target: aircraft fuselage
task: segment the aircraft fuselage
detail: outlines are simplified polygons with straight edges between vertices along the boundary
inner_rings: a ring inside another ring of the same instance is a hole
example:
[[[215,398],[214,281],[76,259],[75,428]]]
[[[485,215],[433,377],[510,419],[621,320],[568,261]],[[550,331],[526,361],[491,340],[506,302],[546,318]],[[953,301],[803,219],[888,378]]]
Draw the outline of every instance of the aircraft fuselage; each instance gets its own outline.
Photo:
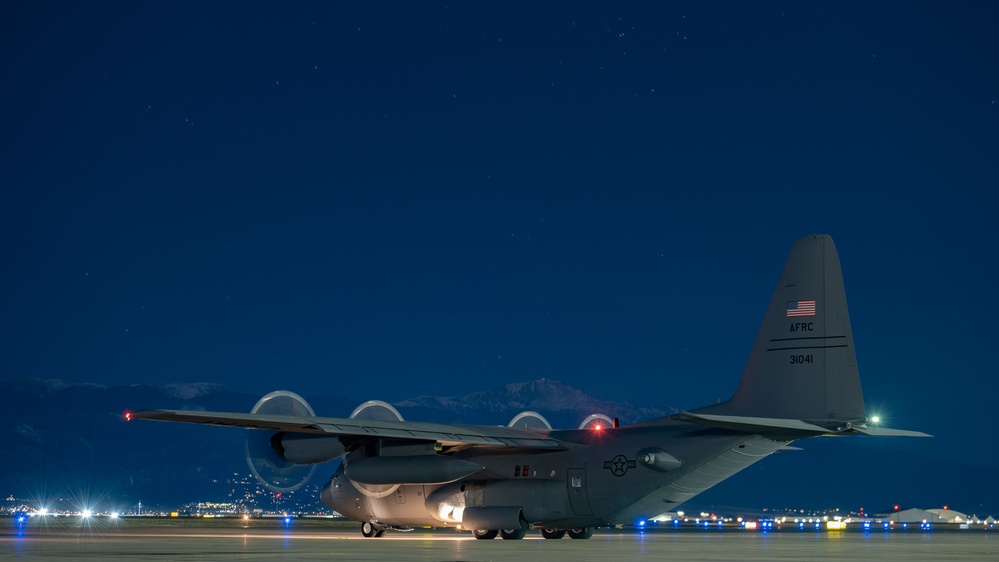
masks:
[[[747,433],[664,420],[636,426],[617,428],[551,431],[548,436],[561,442],[563,450],[546,451],[475,447],[448,452],[449,456],[485,467],[472,475],[444,484],[362,484],[347,477],[350,465],[369,459],[370,449],[349,452],[322,492],[323,503],[348,518],[396,527],[461,525],[467,508],[519,508],[525,520],[539,527],[568,528],[630,523],[665,513],[702,491],[786,445],[789,441],[775,441]]]

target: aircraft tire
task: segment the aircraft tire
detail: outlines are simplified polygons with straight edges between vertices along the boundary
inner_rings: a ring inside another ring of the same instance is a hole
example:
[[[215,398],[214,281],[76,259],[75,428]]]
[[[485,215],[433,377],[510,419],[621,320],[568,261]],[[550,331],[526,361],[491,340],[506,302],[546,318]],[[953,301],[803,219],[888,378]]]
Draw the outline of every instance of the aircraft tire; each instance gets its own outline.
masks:
[[[565,536],[566,532],[564,529],[549,529],[541,528],[541,534],[544,539],[549,539],[556,540],[561,539]]]
[[[361,528],[362,536],[367,537],[365,538],[379,537],[384,531],[376,528],[372,523],[368,522],[363,522]]]
[[[520,527],[516,529],[504,530],[500,530],[500,536],[505,540],[520,540],[524,538],[528,530],[529,524],[521,518],[520,523]]]
[[[568,534],[571,539],[588,539],[592,537],[593,533],[593,527],[584,527],[582,528],[568,529]]]
[[[490,540],[494,539],[497,535],[499,531],[497,530],[473,530],[472,533],[475,539],[480,540]]]

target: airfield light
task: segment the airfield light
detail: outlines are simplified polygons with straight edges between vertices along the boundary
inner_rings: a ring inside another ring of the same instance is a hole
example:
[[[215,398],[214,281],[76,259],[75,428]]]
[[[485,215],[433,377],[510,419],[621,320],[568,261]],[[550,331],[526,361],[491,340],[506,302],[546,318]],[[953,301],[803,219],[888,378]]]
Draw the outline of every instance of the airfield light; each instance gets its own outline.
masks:
[[[84,509],[81,514],[83,518],[88,518],[92,516],[92,510],[88,509]]]
[[[109,515],[112,519],[116,519],[119,517],[119,513],[117,512],[113,512]]]
[[[603,427],[599,424],[598,424],[594,426],[596,430],[601,430],[602,428]]]

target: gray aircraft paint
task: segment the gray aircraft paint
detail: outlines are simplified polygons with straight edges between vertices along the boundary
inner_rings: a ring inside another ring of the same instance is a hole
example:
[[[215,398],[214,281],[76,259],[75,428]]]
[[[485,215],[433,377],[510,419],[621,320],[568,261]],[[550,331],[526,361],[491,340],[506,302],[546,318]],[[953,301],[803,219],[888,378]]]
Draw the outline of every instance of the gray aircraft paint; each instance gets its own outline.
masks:
[[[502,530],[504,538],[519,538],[528,523],[546,529],[570,529],[570,537],[587,538],[594,526],[630,523],[670,511],[696,495],[798,439],[826,435],[926,435],[918,432],[874,427],[867,422],[839,259],[831,237],[813,234],[795,241],[735,394],[729,401],[621,428],[551,430],[544,424],[519,424],[515,427],[455,425],[403,421],[396,411],[383,408],[375,419],[317,417],[298,395],[279,391],[280,396],[295,396],[291,404],[250,414],[161,410],[137,411],[135,418],[235,426],[276,431],[263,440],[255,436],[251,467],[258,462],[270,470],[253,471],[271,489],[286,489],[295,483],[279,476],[289,463],[317,463],[343,456],[343,461],[322,492],[322,502],[345,516],[366,523],[364,532],[373,536],[385,528],[429,525]]]

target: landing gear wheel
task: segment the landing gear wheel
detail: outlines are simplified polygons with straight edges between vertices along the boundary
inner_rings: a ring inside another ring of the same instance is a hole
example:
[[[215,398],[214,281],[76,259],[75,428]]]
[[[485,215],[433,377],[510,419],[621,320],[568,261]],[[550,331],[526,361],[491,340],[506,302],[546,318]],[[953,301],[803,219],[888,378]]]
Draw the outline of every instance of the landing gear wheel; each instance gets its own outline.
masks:
[[[561,539],[566,535],[566,531],[562,529],[545,529],[541,529],[541,534],[544,539],[552,539],[556,540]]]
[[[376,528],[372,523],[368,522],[362,523],[361,531],[363,536],[369,538],[376,537],[380,537],[384,532],[384,530]]]
[[[589,527],[584,527],[582,528],[568,529],[568,534],[571,539],[588,539],[592,537],[593,533],[593,528]]]
[[[520,520],[520,526],[518,529],[502,530],[500,532],[500,536],[505,540],[520,540],[524,538],[527,532],[529,526],[527,522],[523,520]]]
[[[497,530],[473,530],[472,533],[475,539],[482,540],[490,540],[494,539],[497,535],[499,531]]]

